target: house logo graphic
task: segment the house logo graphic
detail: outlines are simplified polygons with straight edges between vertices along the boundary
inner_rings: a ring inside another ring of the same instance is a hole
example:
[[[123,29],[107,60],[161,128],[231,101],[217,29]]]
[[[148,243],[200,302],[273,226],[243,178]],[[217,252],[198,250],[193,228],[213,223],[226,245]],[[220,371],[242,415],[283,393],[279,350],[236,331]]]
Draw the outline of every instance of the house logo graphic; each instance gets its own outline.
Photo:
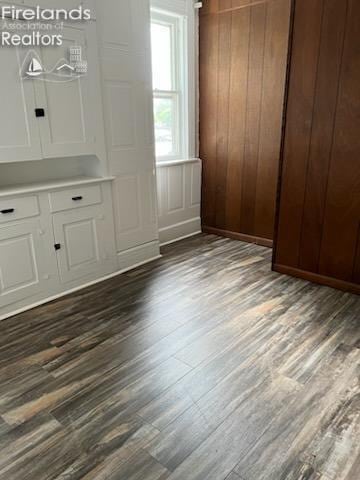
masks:
[[[66,63],[61,64],[57,67],[57,71],[68,70],[66,71],[74,72],[79,75],[87,73],[88,66],[87,61],[82,59],[82,50],[81,46],[71,46],[69,49],[69,57],[70,63]]]
[[[71,46],[69,49],[69,59],[61,58],[52,69],[46,70],[37,52],[34,50],[29,51],[25,58],[20,72],[20,76],[25,79],[30,78],[47,82],[60,83],[74,81],[87,73],[88,69],[88,62],[82,58],[82,50],[81,46]]]

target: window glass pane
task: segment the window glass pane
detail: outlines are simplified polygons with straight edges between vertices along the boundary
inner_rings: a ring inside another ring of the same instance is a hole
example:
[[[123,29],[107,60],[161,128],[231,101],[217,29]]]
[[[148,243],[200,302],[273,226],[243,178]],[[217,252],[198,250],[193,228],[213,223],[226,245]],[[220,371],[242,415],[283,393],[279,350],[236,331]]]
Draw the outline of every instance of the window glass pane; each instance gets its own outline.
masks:
[[[175,106],[173,98],[158,98],[154,98],[154,114],[155,132],[156,152],[156,156],[168,156],[174,154],[176,150],[176,142],[174,134],[174,113]]]
[[[153,86],[154,89],[161,90],[172,90],[172,39],[171,41],[172,33],[172,29],[170,25],[164,25],[156,23],[151,23],[152,54]]]

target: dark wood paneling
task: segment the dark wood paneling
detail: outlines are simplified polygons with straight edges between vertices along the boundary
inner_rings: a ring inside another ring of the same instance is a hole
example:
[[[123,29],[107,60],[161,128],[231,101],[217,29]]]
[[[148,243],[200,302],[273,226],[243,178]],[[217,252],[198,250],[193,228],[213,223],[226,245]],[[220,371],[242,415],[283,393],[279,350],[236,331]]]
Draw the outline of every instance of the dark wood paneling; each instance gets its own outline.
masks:
[[[202,147],[203,171],[202,197],[209,199],[203,206],[202,210],[203,220],[205,224],[213,224],[215,221],[215,202],[216,198],[215,179],[215,169],[211,167],[216,163],[216,151],[217,105],[216,101],[218,88],[217,89],[218,81],[217,75],[212,74],[218,70],[218,50],[219,28],[217,16],[209,15],[202,19],[200,27],[200,82],[201,86],[200,103],[200,109],[202,116],[208,120],[200,123],[200,136],[203,140]]]
[[[327,194],[319,272],[325,275],[337,277],[351,282],[355,259],[357,244],[360,213],[360,71],[360,2],[356,0],[348,0],[348,15],[342,68],[339,86],[339,96],[336,117]]]
[[[360,284],[360,223],[359,221],[359,226],[357,244],[357,248],[355,260],[354,264],[353,277],[353,282]]]
[[[266,3],[269,0],[203,0],[203,6],[200,11],[200,16],[211,14],[215,14],[222,13],[232,10],[233,11],[239,9],[246,8],[250,6]]]
[[[336,111],[338,88],[338,79],[340,71],[344,39],[345,23],[347,9],[346,3],[338,0],[327,0],[324,5],[317,75],[311,138],[308,161],[308,165],[300,247],[299,267],[304,270],[317,271],[322,237],[322,224],[324,216],[332,140],[334,129],[334,120]]]
[[[231,174],[228,175],[226,202],[226,224],[228,229],[232,231],[240,231],[240,224],[239,205],[241,205],[242,191],[242,175],[244,159],[244,143],[246,119],[246,97],[241,93],[247,90],[248,81],[249,43],[250,21],[250,9],[242,9],[233,13],[232,18],[232,37],[230,93],[230,98],[239,98],[238,102],[230,102],[229,117],[229,140],[228,163],[228,169]]]
[[[281,183],[282,195],[281,209],[279,219],[279,229],[277,241],[277,263],[292,266],[298,266],[301,229],[303,210],[303,201],[305,194],[307,159],[309,151],[316,81],[316,74],[322,14],[322,0],[304,0],[296,3],[295,14],[296,21],[293,31],[293,38],[291,70],[289,81],[289,93],[287,107],[286,135],[284,145],[284,158],[282,179]]]
[[[360,52],[360,3],[353,0],[295,0],[292,46],[282,166],[275,260],[276,268],[283,268],[315,275],[318,280],[332,278],[339,280],[353,290],[351,284],[360,283],[358,274],[360,205]]]
[[[288,47],[288,37],[285,33],[284,26],[288,29],[289,19],[289,4],[287,0],[272,2],[271,7],[267,9],[267,27],[265,35],[265,41],[263,87],[262,93],[263,97],[260,121],[259,146],[256,192],[254,233],[257,236],[269,239],[273,239],[275,210],[273,201],[276,197],[279,163],[279,148],[281,141],[282,118],[284,99],[284,89],[279,87],[279,72],[285,72],[287,58],[285,53]]]
[[[226,194],[227,186],[229,138],[228,139],[229,127],[230,82],[231,61],[231,27],[232,19],[230,14],[224,14],[219,16],[219,43],[218,47],[219,51],[218,72],[218,87],[216,99],[217,105],[217,126],[216,135],[217,139],[216,146],[216,163],[215,167],[216,175],[216,210],[215,221],[218,226],[225,227],[225,216]]]
[[[203,209],[202,216],[203,226],[270,240],[273,234],[276,190],[280,145],[290,8],[290,0],[233,0],[219,1],[212,0],[205,2],[201,10],[200,29],[200,153],[204,166],[202,200]]]
[[[263,3],[255,6],[250,9],[250,33],[248,57],[248,80],[246,102],[246,109],[244,151],[244,161],[242,179],[242,198],[240,208],[240,232],[247,234],[254,234],[256,195],[257,195],[256,188],[258,168],[260,131],[260,126],[262,111],[262,102],[264,71],[265,49],[265,38],[267,15],[267,8],[268,4]],[[232,101],[237,102],[236,97]]]

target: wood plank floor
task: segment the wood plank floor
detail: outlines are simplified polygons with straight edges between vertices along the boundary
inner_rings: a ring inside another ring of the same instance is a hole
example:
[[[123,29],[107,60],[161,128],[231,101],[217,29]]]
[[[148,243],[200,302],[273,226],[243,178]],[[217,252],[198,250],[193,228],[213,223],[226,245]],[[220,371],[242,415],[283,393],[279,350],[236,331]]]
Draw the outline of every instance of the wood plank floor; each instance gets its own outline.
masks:
[[[121,276],[0,323],[0,480],[285,480],[360,480],[360,297],[270,272],[271,251],[265,248],[209,235],[201,235],[164,249],[162,259]]]

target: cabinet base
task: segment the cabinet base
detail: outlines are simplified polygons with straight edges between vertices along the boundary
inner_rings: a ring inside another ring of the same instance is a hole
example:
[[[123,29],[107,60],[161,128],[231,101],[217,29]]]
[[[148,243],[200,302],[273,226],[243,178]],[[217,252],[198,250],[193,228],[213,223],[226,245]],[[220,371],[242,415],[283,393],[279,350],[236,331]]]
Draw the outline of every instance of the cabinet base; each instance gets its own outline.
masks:
[[[78,286],[61,292],[52,296],[43,299],[33,303],[22,307],[4,314],[0,314],[0,321],[4,320],[35,308],[63,297],[81,290],[91,286],[97,284],[115,277],[133,269],[161,258],[162,257],[159,253],[156,256],[142,260],[137,263],[130,265],[105,276],[101,277]]]

